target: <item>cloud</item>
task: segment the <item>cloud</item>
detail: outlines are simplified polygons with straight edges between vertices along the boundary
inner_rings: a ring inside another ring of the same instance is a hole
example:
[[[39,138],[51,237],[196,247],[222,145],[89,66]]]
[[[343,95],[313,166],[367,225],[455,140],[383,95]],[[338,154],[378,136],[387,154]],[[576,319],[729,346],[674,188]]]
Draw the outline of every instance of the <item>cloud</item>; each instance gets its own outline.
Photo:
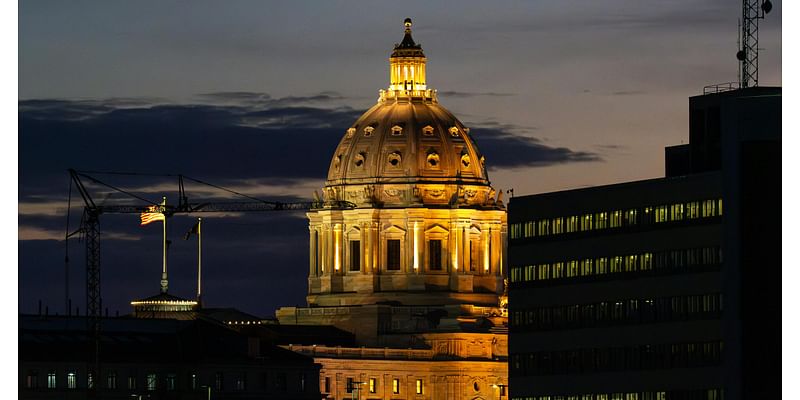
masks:
[[[451,97],[458,97],[467,98],[483,96],[492,97],[504,97],[515,96],[518,94],[512,93],[483,92],[473,92],[451,91],[439,91],[438,95],[442,96]]]
[[[521,132],[536,130],[530,127],[519,127],[512,125],[493,122],[485,122],[481,124],[473,124],[470,132],[478,147],[486,158],[486,165],[492,170],[527,167],[539,167],[557,164],[580,162],[592,162],[603,161],[597,153],[585,151],[578,151],[563,147],[554,147],[546,145],[539,139],[525,135]]]
[[[73,187],[70,227],[66,227],[67,191],[69,187],[68,167],[84,171],[120,171],[136,175],[86,173],[102,181],[153,202],[167,195],[169,204],[177,204],[178,173],[186,174],[183,183],[190,202],[244,200],[239,195],[194,181],[193,177],[251,197],[276,201],[308,201],[324,182],[331,155],[347,128],[364,112],[345,105],[335,93],[275,98],[261,92],[218,92],[196,97],[203,102],[185,104],[139,101],[135,99],[89,100],[44,99],[19,101],[20,184],[19,195],[20,285],[26,292],[25,301],[33,301],[38,297],[59,300],[61,286],[36,282],[42,275],[56,281],[64,258],[64,234],[76,230],[81,217],[82,201]],[[277,305],[302,304],[306,288],[308,232],[304,212],[242,213],[177,215],[169,219],[171,277],[177,294],[191,297],[192,266],[196,261],[196,244],[179,240],[199,216],[204,218],[204,266],[208,264],[208,299],[213,304],[234,304],[258,315],[269,315]],[[126,313],[127,302],[157,290],[159,277],[161,230],[154,226],[140,227],[137,214],[105,214],[101,215],[104,303]],[[524,167],[599,160],[596,154],[552,146],[532,136],[537,129],[485,121],[473,126],[472,134],[492,169]],[[107,205],[131,203],[130,197],[88,180],[83,180],[97,204]],[[83,268],[84,244],[70,238],[69,253],[73,268]],[[73,294],[82,291],[76,271],[72,273]],[[222,289],[234,285],[236,290]]]
[[[621,91],[615,91],[611,93],[611,95],[618,96],[623,96],[638,95],[645,94],[645,92],[644,91],[636,90],[623,91],[625,90]]]

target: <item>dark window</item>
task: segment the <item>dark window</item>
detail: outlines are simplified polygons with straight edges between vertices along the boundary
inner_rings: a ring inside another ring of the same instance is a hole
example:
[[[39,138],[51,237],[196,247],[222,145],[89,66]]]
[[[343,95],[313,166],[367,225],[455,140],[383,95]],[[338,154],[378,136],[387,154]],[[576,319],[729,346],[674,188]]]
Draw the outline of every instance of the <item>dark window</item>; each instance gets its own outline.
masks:
[[[350,243],[350,271],[360,271],[360,240],[351,240]]]
[[[195,390],[198,389],[197,380],[197,374],[195,373],[190,373],[189,376],[189,387],[191,390]]]
[[[400,270],[400,240],[394,239],[390,240],[387,240],[387,270]]]
[[[243,391],[246,390],[246,376],[244,374],[236,376],[235,381],[235,390],[239,391]]]
[[[219,391],[223,390],[224,378],[222,372],[217,372],[215,375],[215,387],[217,391]]]
[[[280,391],[285,392],[287,389],[287,377],[286,372],[278,372],[276,376],[276,388]]]
[[[324,393],[330,393],[330,379],[329,377],[325,377],[324,380]]]
[[[173,391],[171,390],[176,390],[176,375],[174,374],[167,374],[165,382],[166,388],[168,390]]]
[[[128,389],[130,389],[135,390],[137,387],[136,379],[135,375],[131,374],[132,375],[128,377]]]
[[[429,270],[442,270],[442,240],[429,240]]]
[[[26,385],[27,388],[37,388],[38,386],[38,373],[34,371],[30,371],[27,376]]]
[[[117,385],[117,375],[115,371],[109,371],[107,375],[107,388],[110,389],[116,389]]]
[[[347,379],[346,377],[346,393],[352,393],[354,388],[352,387],[354,386],[352,377],[348,377]]]
[[[299,388],[300,392],[305,392],[306,390],[306,382],[307,376],[306,378],[306,373],[300,373],[299,378]]]
[[[155,373],[151,373],[146,376],[147,388],[148,391],[155,391],[157,387],[157,377]]]
[[[470,271],[475,271],[477,262],[477,254],[476,250],[473,245],[473,241],[471,240],[470,240],[469,244],[470,264],[469,262],[470,267]]]

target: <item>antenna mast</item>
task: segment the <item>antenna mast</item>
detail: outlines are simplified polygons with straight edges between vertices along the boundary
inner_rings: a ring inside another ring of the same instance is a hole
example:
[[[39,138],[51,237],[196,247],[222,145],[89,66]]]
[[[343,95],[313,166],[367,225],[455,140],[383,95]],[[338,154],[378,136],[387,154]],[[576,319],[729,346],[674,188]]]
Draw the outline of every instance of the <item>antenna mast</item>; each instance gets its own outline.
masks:
[[[739,84],[740,88],[745,88],[753,86],[758,86],[758,20],[764,18],[764,16],[772,10],[772,4],[770,0],[742,0],[742,13],[740,39],[740,49],[736,55],[741,64],[740,71]]]

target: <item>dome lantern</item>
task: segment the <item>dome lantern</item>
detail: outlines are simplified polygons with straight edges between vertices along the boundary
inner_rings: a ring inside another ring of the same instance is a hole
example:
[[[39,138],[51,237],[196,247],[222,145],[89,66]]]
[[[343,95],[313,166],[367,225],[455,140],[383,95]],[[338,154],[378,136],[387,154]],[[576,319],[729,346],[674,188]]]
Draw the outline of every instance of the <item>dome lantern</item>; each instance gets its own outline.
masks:
[[[395,45],[389,60],[390,62],[390,85],[388,89],[388,94],[392,97],[431,97],[430,93],[427,89],[425,67],[426,59],[420,44],[415,43],[411,35],[412,22],[410,18],[406,18],[404,22],[404,36],[402,42]]]

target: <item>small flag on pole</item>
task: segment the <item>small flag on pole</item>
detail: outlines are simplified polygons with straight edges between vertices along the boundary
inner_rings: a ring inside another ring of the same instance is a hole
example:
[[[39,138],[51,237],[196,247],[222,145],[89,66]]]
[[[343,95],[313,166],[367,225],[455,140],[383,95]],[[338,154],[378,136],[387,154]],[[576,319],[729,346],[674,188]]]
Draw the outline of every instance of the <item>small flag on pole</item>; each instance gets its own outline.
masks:
[[[158,221],[165,221],[165,215],[158,211],[158,206],[148,206],[148,212],[141,213],[140,218],[141,216],[141,222],[140,226],[144,226],[153,222]]]
[[[185,240],[189,240],[192,234],[198,234],[199,230],[199,222],[196,222],[191,228],[190,230],[186,232],[183,238]]]

